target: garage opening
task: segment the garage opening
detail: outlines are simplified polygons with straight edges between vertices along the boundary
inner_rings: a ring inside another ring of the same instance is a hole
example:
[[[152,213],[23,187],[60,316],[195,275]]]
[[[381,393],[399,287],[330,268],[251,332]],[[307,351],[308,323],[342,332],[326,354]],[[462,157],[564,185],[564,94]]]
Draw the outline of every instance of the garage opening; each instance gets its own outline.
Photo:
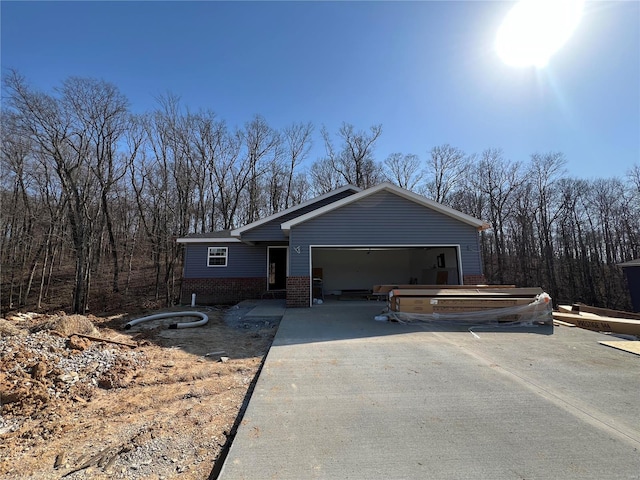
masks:
[[[457,285],[462,283],[459,246],[449,246],[311,246],[311,265],[314,278],[322,277],[322,292],[325,297],[365,296],[375,285],[406,284]]]

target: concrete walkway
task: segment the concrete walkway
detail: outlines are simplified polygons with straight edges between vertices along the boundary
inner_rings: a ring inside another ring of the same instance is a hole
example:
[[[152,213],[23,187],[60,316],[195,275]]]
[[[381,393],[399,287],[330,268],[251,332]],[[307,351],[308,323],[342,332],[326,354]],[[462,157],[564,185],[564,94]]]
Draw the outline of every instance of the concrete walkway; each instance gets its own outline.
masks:
[[[557,327],[551,336],[549,329],[475,329],[478,339],[465,330],[448,331],[374,321],[382,306],[372,302],[345,302],[306,309],[287,309],[243,420],[219,477],[224,480],[296,479],[640,479],[640,357],[597,344],[598,340],[614,338],[575,328]]]

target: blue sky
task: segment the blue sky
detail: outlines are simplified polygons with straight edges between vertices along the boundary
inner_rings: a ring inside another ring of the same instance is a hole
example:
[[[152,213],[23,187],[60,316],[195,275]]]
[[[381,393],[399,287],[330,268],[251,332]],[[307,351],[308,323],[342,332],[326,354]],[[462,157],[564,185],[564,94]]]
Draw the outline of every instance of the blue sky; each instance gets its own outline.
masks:
[[[448,143],[471,153],[494,147],[502,148],[507,159],[527,161],[532,152],[562,151],[568,160],[568,175],[584,178],[623,176],[628,168],[640,162],[640,2],[633,1],[587,2],[582,22],[567,44],[551,60],[545,70],[520,69],[504,65],[493,50],[496,31],[512,4],[505,2],[158,2],[1,2],[1,67],[18,69],[33,86],[47,91],[70,76],[96,77],[115,83],[129,99],[134,113],[153,109],[157,95],[175,92],[191,110],[211,109],[231,126],[241,126],[258,113],[272,126],[279,129],[294,122],[311,122],[317,126],[310,163],[325,152],[319,133],[322,124],[334,133],[344,120],[362,130],[376,123],[384,127],[376,147],[376,160],[384,160],[391,152],[414,153],[425,159],[432,146]]]

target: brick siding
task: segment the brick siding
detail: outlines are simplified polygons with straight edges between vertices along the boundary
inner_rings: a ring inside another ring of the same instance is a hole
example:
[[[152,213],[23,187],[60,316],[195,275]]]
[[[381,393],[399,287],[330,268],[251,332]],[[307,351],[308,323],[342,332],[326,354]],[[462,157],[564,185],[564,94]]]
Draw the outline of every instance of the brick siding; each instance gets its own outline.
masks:
[[[234,304],[243,300],[261,298],[266,290],[266,279],[263,277],[252,277],[248,278],[186,278],[182,280],[181,295],[181,303],[190,305],[192,293],[196,293],[196,303],[201,305],[226,304]]]
[[[287,307],[291,308],[294,307],[310,307],[310,277],[306,276],[301,276],[299,277],[287,277]]]
[[[466,285],[481,285],[486,284],[486,279],[484,275],[464,275],[463,278],[463,284]]]

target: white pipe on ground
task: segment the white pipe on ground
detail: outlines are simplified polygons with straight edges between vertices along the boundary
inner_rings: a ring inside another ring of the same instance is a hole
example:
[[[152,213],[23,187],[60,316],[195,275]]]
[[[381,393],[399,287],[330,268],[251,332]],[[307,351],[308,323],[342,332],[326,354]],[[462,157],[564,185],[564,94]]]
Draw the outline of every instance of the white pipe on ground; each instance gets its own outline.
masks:
[[[178,329],[204,326],[208,321],[208,316],[200,312],[187,311],[183,312],[171,312],[156,314],[136,319],[129,322],[124,325],[124,329],[129,329],[133,326],[143,322],[154,320],[183,316],[191,316],[200,318],[200,320],[189,322],[177,323],[169,325],[169,329]]]
[[[195,307],[196,299],[196,293],[192,293],[191,300],[191,307]]]

